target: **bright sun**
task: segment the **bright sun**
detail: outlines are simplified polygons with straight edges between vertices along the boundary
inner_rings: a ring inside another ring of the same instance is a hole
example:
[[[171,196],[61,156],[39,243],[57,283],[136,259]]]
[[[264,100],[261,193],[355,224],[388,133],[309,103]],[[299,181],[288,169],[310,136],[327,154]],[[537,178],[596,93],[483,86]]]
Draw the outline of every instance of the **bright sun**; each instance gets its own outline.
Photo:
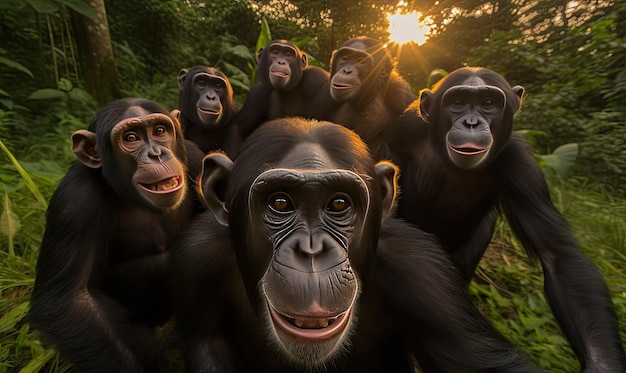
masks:
[[[405,14],[396,13],[394,14],[388,14],[387,18],[389,22],[389,26],[390,40],[400,44],[411,42],[421,45],[425,43],[431,31],[431,27],[424,20],[420,21],[422,14],[421,12],[413,12]]]

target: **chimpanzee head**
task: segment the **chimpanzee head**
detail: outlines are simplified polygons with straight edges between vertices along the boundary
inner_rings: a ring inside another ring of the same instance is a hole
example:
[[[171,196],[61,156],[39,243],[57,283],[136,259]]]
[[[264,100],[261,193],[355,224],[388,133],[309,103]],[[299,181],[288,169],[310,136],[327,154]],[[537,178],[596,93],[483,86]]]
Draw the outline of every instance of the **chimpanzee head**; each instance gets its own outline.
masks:
[[[211,153],[205,158],[201,187],[205,201],[218,220],[229,227],[239,266],[250,300],[258,316],[266,324],[267,338],[288,361],[301,368],[315,368],[330,362],[347,346],[356,319],[361,283],[373,260],[382,221],[391,211],[395,202],[397,170],[390,162],[375,163],[366,146],[355,133],[341,126],[326,122],[308,121],[298,117],[267,122],[246,139],[241,152],[234,163],[222,153]],[[226,178],[228,185],[224,198],[221,191]]]
[[[331,95],[335,101],[349,101],[362,105],[367,103],[361,101],[367,98],[371,99],[384,90],[394,67],[393,60],[390,54],[380,41],[367,37],[358,37],[349,40],[333,52],[331,63]]]
[[[434,86],[432,90],[425,89],[420,92],[419,103],[420,115],[430,126],[432,145],[443,158],[448,160],[457,167],[464,169],[482,168],[494,160],[511,135],[514,115],[520,108],[524,89],[520,86],[511,87],[503,77],[493,71],[483,68],[461,68],[447,75]]]
[[[296,45],[289,41],[285,40],[273,40],[266,46],[258,51],[257,58],[258,64],[257,69],[260,80],[269,87],[281,91],[289,91],[295,88],[299,83],[303,75],[303,71],[307,66],[307,55],[301,51]]]
[[[179,98],[179,109],[181,114],[193,123],[206,129],[221,128],[227,124],[227,120],[222,120],[225,118],[230,118],[233,108],[233,89],[228,79],[224,73],[215,68],[203,66],[196,66],[190,69],[181,69],[178,75],[178,83],[180,91]]]
[[[119,197],[134,203],[155,209],[174,209],[183,201],[185,194],[186,151],[179,123],[169,112],[156,103],[143,99],[116,100],[101,108],[91,121],[89,129],[76,131],[72,136],[74,154],[85,166],[100,170],[103,177]]]

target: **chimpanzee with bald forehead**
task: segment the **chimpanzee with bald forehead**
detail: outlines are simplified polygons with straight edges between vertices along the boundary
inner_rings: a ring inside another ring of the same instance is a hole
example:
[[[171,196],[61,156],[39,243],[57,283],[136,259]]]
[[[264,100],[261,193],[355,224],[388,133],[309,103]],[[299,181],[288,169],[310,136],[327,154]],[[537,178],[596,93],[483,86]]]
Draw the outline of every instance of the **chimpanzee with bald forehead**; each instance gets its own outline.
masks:
[[[307,116],[308,107],[320,91],[326,87],[329,80],[329,73],[321,68],[314,66],[308,66],[308,56],[292,42],[285,40],[273,40],[257,52],[257,74],[260,81],[251,89],[243,106],[233,120],[235,126],[237,130],[226,148],[227,153],[232,156],[236,155],[241,141],[248,137],[262,122],[272,119],[295,116]]]
[[[100,109],[91,122],[88,130],[79,130],[72,135],[73,151],[78,160],[65,175],[51,199],[47,212],[46,227],[37,263],[37,270],[29,317],[31,322],[42,334],[44,342],[52,345],[59,350],[63,360],[71,363],[76,370],[82,372],[167,372],[163,349],[155,336],[153,328],[166,322],[173,312],[166,283],[170,254],[169,245],[197,211],[193,181],[199,170],[203,154],[193,143],[184,141],[178,121],[160,105],[144,99],[115,100]]]
[[[469,282],[493,235],[496,214],[503,214],[530,256],[539,259],[544,272],[546,296],[555,316],[578,358],[585,373],[622,373],[626,371],[626,359],[618,331],[618,324],[607,288],[598,269],[578,248],[567,222],[554,205],[542,171],[521,135],[513,133],[513,118],[521,106],[524,89],[520,86],[512,86],[496,72],[482,68],[461,68],[451,73],[438,82],[432,90],[424,89],[419,98],[388,131],[387,141],[393,153],[393,158],[403,171],[399,182],[403,193],[399,203],[398,216],[437,236],[465,280]]]

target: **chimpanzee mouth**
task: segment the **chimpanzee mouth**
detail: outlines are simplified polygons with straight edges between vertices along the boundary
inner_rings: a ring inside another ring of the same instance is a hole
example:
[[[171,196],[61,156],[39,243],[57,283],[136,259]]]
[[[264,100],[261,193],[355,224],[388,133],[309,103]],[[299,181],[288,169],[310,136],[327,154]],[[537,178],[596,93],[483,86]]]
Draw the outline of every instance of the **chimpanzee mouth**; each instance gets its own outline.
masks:
[[[476,155],[481,154],[487,151],[490,148],[482,148],[474,145],[468,144],[464,144],[463,146],[459,146],[457,147],[449,145],[449,148],[453,151],[459,154],[464,155]]]
[[[175,191],[179,189],[183,186],[183,179],[180,175],[164,179],[156,183],[149,184],[143,183],[139,183],[140,186],[146,190],[156,193],[169,193]]]
[[[271,74],[280,78],[288,78],[289,76],[290,75],[286,73],[281,71],[270,71]]]
[[[354,84],[336,83],[332,83],[332,88],[335,89],[339,90],[355,88],[358,87],[358,84]]]
[[[199,111],[204,114],[209,115],[216,116],[221,114],[221,109],[208,109],[198,108],[198,112]]]
[[[351,308],[335,316],[329,317],[311,317],[293,316],[285,314],[277,310],[268,302],[268,307],[270,314],[275,326],[288,333],[296,337],[308,340],[321,341],[333,337],[343,331],[348,323]]]

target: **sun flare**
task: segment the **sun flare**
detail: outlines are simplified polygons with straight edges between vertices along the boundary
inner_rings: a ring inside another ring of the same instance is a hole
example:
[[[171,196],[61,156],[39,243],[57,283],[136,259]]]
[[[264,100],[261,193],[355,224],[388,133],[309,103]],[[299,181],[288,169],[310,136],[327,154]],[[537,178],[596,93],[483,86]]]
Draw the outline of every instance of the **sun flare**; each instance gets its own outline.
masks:
[[[428,18],[421,20],[422,16],[422,12],[414,12],[403,14],[398,13],[392,14],[388,14],[387,18],[389,22],[389,26],[390,40],[397,43],[402,44],[413,42],[420,46],[425,43],[431,31],[430,23]]]

